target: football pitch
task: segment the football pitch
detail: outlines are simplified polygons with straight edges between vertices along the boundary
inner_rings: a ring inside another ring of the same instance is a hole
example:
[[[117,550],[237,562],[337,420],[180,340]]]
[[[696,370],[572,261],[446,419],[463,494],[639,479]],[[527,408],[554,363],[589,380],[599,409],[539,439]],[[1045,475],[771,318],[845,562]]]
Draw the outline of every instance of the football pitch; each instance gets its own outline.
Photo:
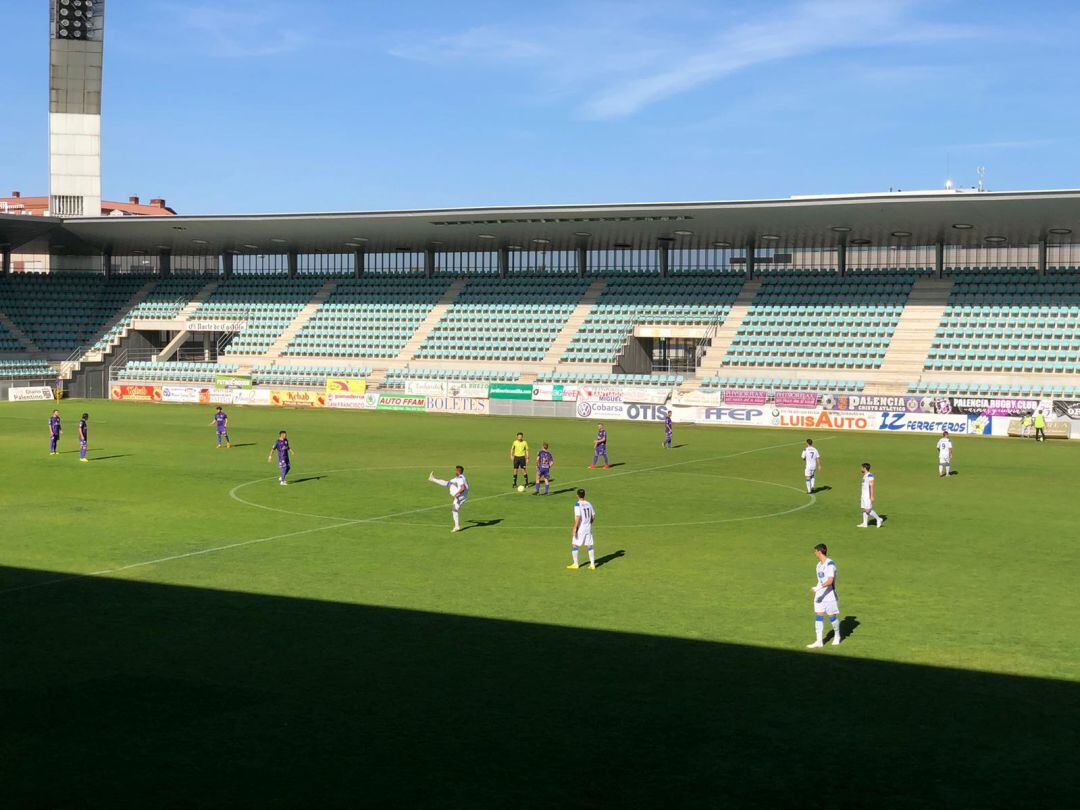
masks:
[[[209,407],[72,401],[59,403],[65,427],[59,456],[48,455],[48,403],[0,404],[0,639],[3,705],[0,777],[8,800],[45,806],[83,804],[331,805],[551,806],[776,804],[987,805],[1059,801],[1073,778],[1080,716],[1076,474],[1080,444],[956,438],[953,477],[938,478],[934,435],[815,432],[823,463],[815,496],[804,492],[799,431],[678,427],[668,451],[659,425],[608,423],[611,470],[588,470],[595,424],[586,421],[228,407],[232,448],[216,450]],[[844,644],[815,651],[811,588],[819,541],[836,561]],[[521,429],[534,455],[547,440],[556,459],[550,496],[512,491],[509,447]],[[596,508],[597,571],[567,571],[575,491],[580,485]],[[472,487],[459,534],[452,534],[448,492],[426,481],[429,470],[446,479],[462,464]],[[872,463],[885,528],[859,530],[859,463]],[[279,429],[287,429],[295,453],[289,488],[280,487],[268,453]],[[90,464],[79,464],[76,424],[83,409],[90,412]]]

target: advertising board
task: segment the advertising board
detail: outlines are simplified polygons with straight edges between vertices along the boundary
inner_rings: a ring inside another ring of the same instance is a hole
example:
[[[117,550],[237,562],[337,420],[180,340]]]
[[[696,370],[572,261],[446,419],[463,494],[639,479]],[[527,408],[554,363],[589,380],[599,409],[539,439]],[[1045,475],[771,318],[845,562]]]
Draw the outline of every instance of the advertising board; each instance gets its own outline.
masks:
[[[401,395],[379,394],[376,408],[379,410],[402,411],[416,411],[421,412],[425,410],[427,397],[423,396],[409,395]]]
[[[162,386],[161,402],[186,403],[200,403],[205,404],[210,402],[210,389],[190,386]]]
[[[432,380],[407,380],[405,383],[405,393],[412,395],[418,395],[422,396],[429,395],[437,396],[446,394],[447,382]]]
[[[35,386],[33,387],[12,387],[8,389],[8,400],[13,402],[26,401],[45,401],[54,399],[54,390],[46,386]]]
[[[651,403],[633,403],[598,401],[579,399],[576,408],[576,417],[598,421],[609,420],[652,421],[663,421],[668,413],[668,406]]]
[[[110,386],[110,399],[117,400],[151,402],[160,402],[162,394],[161,386],[122,384]]]
[[[485,398],[442,396],[427,396],[425,404],[425,410],[430,413],[456,413],[482,415],[489,413],[489,401]]]
[[[341,394],[364,394],[366,391],[367,381],[363,378],[327,378],[325,386],[326,395]]]
[[[515,383],[491,383],[488,387],[488,398],[495,399],[531,400],[532,396],[532,385]]]
[[[326,407],[326,394],[321,392],[270,389],[270,403],[277,406],[302,407]]]
[[[752,404],[759,405],[767,403],[769,396],[767,391],[761,390],[735,389],[725,389],[723,392],[723,401],[727,404]]]
[[[252,378],[250,375],[232,375],[220,374],[215,376],[214,381],[214,387],[222,389],[249,389],[253,387]]]
[[[778,391],[773,393],[773,401],[775,406],[780,407],[803,408],[814,408],[818,406],[819,402],[819,394],[815,392],[803,391]]]
[[[326,405],[330,408],[347,409],[374,410],[378,404],[379,395],[371,393],[327,393]]]

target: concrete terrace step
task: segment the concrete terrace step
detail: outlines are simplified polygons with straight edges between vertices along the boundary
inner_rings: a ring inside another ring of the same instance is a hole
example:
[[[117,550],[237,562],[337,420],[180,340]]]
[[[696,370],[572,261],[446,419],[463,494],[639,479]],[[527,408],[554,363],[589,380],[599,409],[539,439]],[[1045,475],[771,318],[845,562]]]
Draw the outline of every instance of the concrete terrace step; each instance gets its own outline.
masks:
[[[423,343],[445,315],[448,309],[455,301],[467,282],[467,277],[457,277],[437,303],[420,324],[402,349],[397,358],[398,363],[405,365],[409,363]]]
[[[582,325],[591,313],[606,285],[606,278],[595,278],[582,297],[547,351],[541,363],[553,370],[567,348],[576,336]]]
[[[865,392],[876,394],[904,393],[910,383],[916,382],[922,374],[927,357],[946,307],[953,285],[952,279],[921,279],[915,282],[898,322],[876,378],[873,382],[868,382]]]
[[[688,390],[699,386],[701,378],[712,376],[722,369],[724,357],[734,338],[738,332],[761,286],[761,279],[756,279],[745,282],[728,315],[716,332],[709,347],[698,366],[694,377],[686,380],[682,387]]]
[[[272,362],[280,357],[282,353],[297,334],[327,300],[337,285],[337,279],[331,279],[326,281],[301,310],[266,352],[265,359]]]

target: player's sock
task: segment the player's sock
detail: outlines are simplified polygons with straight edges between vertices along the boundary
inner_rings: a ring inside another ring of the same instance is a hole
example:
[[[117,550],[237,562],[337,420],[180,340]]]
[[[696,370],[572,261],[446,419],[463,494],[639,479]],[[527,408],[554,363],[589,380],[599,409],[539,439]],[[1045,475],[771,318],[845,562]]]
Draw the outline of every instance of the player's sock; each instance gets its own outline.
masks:
[[[596,465],[598,461],[599,455],[594,453],[594,457],[592,463],[592,467]]]
[[[868,515],[865,511],[862,513],[862,517],[861,526],[864,527],[868,527]]]
[[[538,479],[536,482],[535,480],[535,494],[539,494],[540,488],[540,483]]]
[[[577,566],[579,563],[579,552],[577,547],[572,547],[572,560],[574,565]]]
[[[873,510],[871,510],[868,516],[873,518],[879,525],[882,521],[881,517]]]
[[[513,480],[513,487],[517,488],[518,482],[518,475],[514,473]]]
[[[429,480],[434,483],[440,486],[447,486],[448,482],[445,480],[432,477],[429,476]]]
[[[460,529],[459,513],[456,511],[452,511],[452,515],[455,529]]]
[[[595,555],[593,546],[587,548],[590,564],[591,565],[595,566]]]
[[[544,494],[546,495],[550,493],[550,485],[549,483],[545,483],[545,490]]]
[[[838,644],[840,637],[840,623],[838,615],[834,615],[829,618],[834,633],[833,640],[833,644]]]
[[[819,615],[820,616],[816,616],[815,625],[816,640],[819,645],[822,642],[824,629],[824,617]]]
[[[951,473],[951,465],[947,464],[946,464],[944,469],[945,473],[945,476],[949,476]]]

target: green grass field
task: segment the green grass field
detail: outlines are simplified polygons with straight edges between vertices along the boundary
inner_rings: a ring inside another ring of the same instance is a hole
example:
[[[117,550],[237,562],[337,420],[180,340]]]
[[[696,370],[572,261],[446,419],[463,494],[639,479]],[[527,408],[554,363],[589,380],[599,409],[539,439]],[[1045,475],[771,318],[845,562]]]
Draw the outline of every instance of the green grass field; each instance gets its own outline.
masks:
[[[47,455],[48,403],[0,405],[0,606],[3,704],[0,782],[9,801],[40,806],[227,804],[542,806],[778,804],[992,806],[1049,802],[1067,795],[1080,727],[1076,475],[1080,445],[959,438],[954,477],[938,479],[933,436],[818,433],[824,491],[809,499],[803,488],[798,431],[676,427],[675,450],[662,450],[660,426],[611,423],[612,470],[587,470],[595,426],[585,421],[231,408],[232,450],[215,450],[210,407],[62,402],[65,432],[59,457]],[[813,544],[826,541],[838,566],[845,644],[812,651]],[[557,459],[552,496],[539,498],[510,491],[509,443],[520,428],[535,451],[548,440]],[[598,571],[566,571],[574,489],[581,485],[597,509]],[[447,492],[425,481],[430,469],[446,478],[460,462],[472,484],[463,533],[451,535]],[[873,463],[885,529],[857,530],[859,462]],[[279,487],[267,455],[278,428],[287,428],[296,453],[290,488]],[[91,464],[78,464],[76,421],[83,408],[91,412]]]

